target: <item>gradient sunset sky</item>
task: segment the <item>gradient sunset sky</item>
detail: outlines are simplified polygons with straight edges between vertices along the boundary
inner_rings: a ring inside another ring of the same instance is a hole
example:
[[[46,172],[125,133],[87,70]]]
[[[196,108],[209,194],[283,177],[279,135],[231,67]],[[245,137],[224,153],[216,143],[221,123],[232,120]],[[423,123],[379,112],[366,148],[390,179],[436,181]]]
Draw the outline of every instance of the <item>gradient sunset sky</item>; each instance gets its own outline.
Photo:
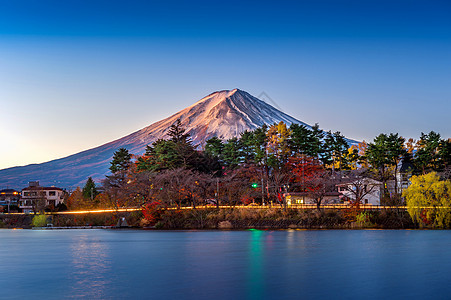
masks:
[[[351,139],[371,141],[380,133],[396,132],[405,137],[418,138],[421,132],[437,131],[444,137],[451,137],[451,1],[379,0],[335,1],[122,1],[70,0],[46,1],[0,0],[0,168],[44,162],[91,148],[124,136],[187,107],[213,91],[238,88],[257,96],[265,91],[285,113],[309,124],[319,123],[321,128],[341,132]]]

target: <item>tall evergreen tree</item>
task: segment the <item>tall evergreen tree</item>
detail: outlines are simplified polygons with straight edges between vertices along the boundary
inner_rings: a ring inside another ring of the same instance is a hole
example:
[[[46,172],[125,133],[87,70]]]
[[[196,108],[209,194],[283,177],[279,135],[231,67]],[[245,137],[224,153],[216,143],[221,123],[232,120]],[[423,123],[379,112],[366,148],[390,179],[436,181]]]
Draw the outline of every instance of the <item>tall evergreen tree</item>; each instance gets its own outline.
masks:
[[[322,146],[322,150],[320,154],[320,159],[325,167],[331,167],[333,170],[335,166],[334,161],[334,143],[335,143],[333,134],[329,131],[325,133],[325,135]]]
[[[110,164],[111,164],[110,168],[109,168],[113,174],[126,172],[130,167],[131,163],[131,158],[132,156],[126,148],[120,148],[115,153],[114,152],[113,159]]]
[[[267,134],[268,128],[266,124],[265,124],[260,127],[254,130],[253,132],[253,136],[252,141],[251,143],[254,150],[255,156],[255,162],[258,164],[264,165],[266,164],[267,156],[266,150],[268,141]]]
[[[338,164],[339,170],[346,169],[348,164],[347,157],[348,152],[349,148],[349,145],[344,136],[338,131],[334,133],[333,132],[334,140],[333,150],[334,158],[334,163],[337,162]]]
[[[183,163],[183,159],[180,154],[174,141],[170,140],[159,139],[150,146],[146,147],[146,153],[145,164],[143,162],[143,166],[145,165],[145,169],[152,171],[159,171],[169,169],[175,169],[181,167]]]
[[[182,127],[180,119],[177,119],[175,123],[170,126],[168,133],[168,135],[173,142],[177,144],[190,144],[190,146],[192,142],[189,134],[185,133],[186,129]]]
[[[389,163],[394,169],[394,175],[395,191],[397,194],[399,193],[398,188],[398,181],[397,179],[399,166],[402,159],[406,155],[407,151],[404,147],[405,139],[397,134],[391,133],[388,137],[387,154]]]
[[[223,157],[225,165],[230,168],[235,168],[242,162],[240,141],[235,137],[228,140],[227,141],[224,145],[223,153]]]
[[[348,154],[349,145],[343,135],[338,131],[333,133],[330,131],[325,134],[323,145],[323,150],[321,154],[321,159],[326,167],[329,165],[335,172],[335,168],[337,165],[339,170],[346,169],[347,163],[346,159],[349,153]]]
[[[307,128],[306,126],[295,123],[292,123],[290,126],[291,138],[290,136],[289,146],[291,150],[293,155],[299,154],[303,154],[310,155],[313,151],[312,146],[312,142],[313,138],[312,135],[312,131]]]
[[[441,144],[440,142],[440,147],[439,154],[440,160],[444,167],[450,167],[451,165],[451,139],[447,139],[449,140],[442,140]]]
[[[366,152],[366,157],[369,163],[374,169],[378,170],[380,179],[384,182],[386,181],[386,168],[389,163],[388,159],[386,155],[387,151],[387,144],[388,136],[385,134],[380,134],[374,139],[373,143],[369,143]]]
[[[143,171],[145,170],[159,172],[165,170],[186,169],[205,173],[218,174],[218,170],[220,170],[219,157],[222,159],[224,146],[221,140],[215,137],[207,141],[206,147],[204,152],[198,151],[194,147],[188,134],[185,133],[185,129],[181,127],[180,120],[171,126],[168,134],[171,139],[160,139],[156,141],[151,145],[146,147],[146,153],[137,159],[136,164],[138,171]]]
[[[205,148],[205,152],[212,156],[217,158],[218,160],[222,160],[223,158],[224,144],[219,138],[215,136],[206,141]]]
[[[92,177],[89,177],[86,182],[85,186],[83,188],[82,193],[84,198],[93,200],[98,195],[98,191],[97,190],[96,185]]]
[[[439,171],[444,167],[441,163],[440,156],[440,145],[442,142],[440,134],[432,131],[427,134],[421,133],[420,138],[417,143],[417,151],[415,154],[415,163],[418,168],[425,174],[429,171],[433,170],[435,171]]]
[[[321,155],[323,150],[323,145],[324,131],[320,129],[318,124],[317,123],[312,127],[311,136],[311,146],[309,149],[309,153],[306,153],[307,155],[318,159]]]
[[[244,162],[248,164],[256,163],[255,162],[255,153],[254,149],[255,149],[254,145],[255,143],[255,136],[254,131],[249,131],[245,130],[240,136],[240,140],[241,150]]]
[[[108,193],[109,197],[112,201],[112,203],[116,208],[120,206],[122,201],[125,199],[127,180],[129,173],[132,161],[132,156],[126,148],[120,148],[114,153],[110,168],[112,175],[107,176],[107,177],[102,183],[105,190]]]
[[[383,182],[384,186],[390,176],[388,172],[388,168],[391,167],[394,169],[394,174],[395,180],[396,179],[398,167],[400,161],[405,155],[407,151],[404,147],[405,138],[401,137],[396,134],[391,133],[390,135],[385,134],[381,134],[374,139],[374,142],[369,144],[366,152],[366,156],[368,160],[372,167],[378,170],[380,178]],[[395,182],[395,192],[397,192],[397,179]]]

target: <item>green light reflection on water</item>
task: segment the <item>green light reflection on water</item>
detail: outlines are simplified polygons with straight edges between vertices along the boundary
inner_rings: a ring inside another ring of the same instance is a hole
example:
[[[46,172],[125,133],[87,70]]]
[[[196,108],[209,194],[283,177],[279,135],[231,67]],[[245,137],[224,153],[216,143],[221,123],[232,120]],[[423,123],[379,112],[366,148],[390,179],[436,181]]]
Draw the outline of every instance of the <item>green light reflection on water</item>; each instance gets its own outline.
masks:
[[[264,240],[265,232],[260,230],[250,229],[251,233],[249,248],[250,247],[248,262],[249,260],[249,268],[248,279],[249,285],[247,294],[249,299],[263,299],[264,297],[265,286],[264,269]]]

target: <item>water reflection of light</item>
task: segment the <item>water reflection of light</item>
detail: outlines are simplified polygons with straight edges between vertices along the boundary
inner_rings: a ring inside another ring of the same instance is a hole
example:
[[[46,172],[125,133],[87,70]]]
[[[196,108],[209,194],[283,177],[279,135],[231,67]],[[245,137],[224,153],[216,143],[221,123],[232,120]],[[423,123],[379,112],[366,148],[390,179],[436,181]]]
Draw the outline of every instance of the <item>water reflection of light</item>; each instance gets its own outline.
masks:
[[[71,254],[72,273],[69,277],[71,281],[72,292],[70,294],[75,298],[84,297],[82,298],[95,299],[104,298],[107,285],[112,282],[108,278],[108,274],[111,268],[111,262],[108,255],[108,248],[106,244],[88,235],[77,235],[74,239],[71,245]]]
[[[292,248],[294,246],[295,242],[294,238],[295,234],[295,231],[293,230],[287,230],[287,235],[286,239],[287,245],[288,248]]]
[[[264,232],[259,230],[253,230],[251,234],[250,244],[249,259],[249,275],[248,283],[249,281],[248,299],[262,299],[264,294],[264,258],[264,243],[263,239],[264,235]]]

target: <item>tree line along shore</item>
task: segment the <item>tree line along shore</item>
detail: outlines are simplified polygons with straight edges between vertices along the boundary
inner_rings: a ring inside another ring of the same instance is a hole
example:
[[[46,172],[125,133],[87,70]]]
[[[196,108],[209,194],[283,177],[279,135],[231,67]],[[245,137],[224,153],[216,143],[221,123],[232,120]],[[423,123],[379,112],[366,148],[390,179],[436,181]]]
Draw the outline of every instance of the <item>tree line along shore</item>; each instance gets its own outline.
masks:
[[[201,149],[192,143],[190,137],[178,121],[169,128],[167,139],[161,139],[148,146],[143,155],[134,155],[124,148],[118,149],[114,154],[110,167],[111,173],[98,186],[90,177],[83,188],[78,188],[69,195],[64,203],[70,211],[102,208],[142,207],[141,211],[130,213],[126,216],[128,224],[139,227],[152,227],[164,229],[211,228],[237,229],[253,228],[451,228],[451,184],[449,179],[451,171],[451,139],[444,139],[433,131],[427,134],[422,133],[418,140],[406,139],[396,134],[381,134],[368,143],[352,144],[338,132],[323,132],[317,124],[310,129],[297,123],[286,126],[283,122],[243,132],[240,137],[222,141],[218,138],[210,138]],[[119,213],[101,214],[86,214],[82,216],[52,215],[52,224],[91,224],[108,225],[118,217]],[[360,207],[376,190],[380,205],[407,206],[407,210],[395,209],[368,212]],[[17,223],[31,224],[35,215],[15,217],[2,216],[2,223],[8,227],[12,226],[12,218],[17,218]],[[272,205],[266,209],[218,209],[219,205]],[[317,206],[317,210],[288,209],[291,204],[306,203],[306,199]],[[351,208],[339,210],[322,208],[325,203],[348,203]],[[171,209],[190,205],[191,210]],[[206,204],[212,205],[207,209],[198,207]],[[46,209],[41,207],[37,213]]]

